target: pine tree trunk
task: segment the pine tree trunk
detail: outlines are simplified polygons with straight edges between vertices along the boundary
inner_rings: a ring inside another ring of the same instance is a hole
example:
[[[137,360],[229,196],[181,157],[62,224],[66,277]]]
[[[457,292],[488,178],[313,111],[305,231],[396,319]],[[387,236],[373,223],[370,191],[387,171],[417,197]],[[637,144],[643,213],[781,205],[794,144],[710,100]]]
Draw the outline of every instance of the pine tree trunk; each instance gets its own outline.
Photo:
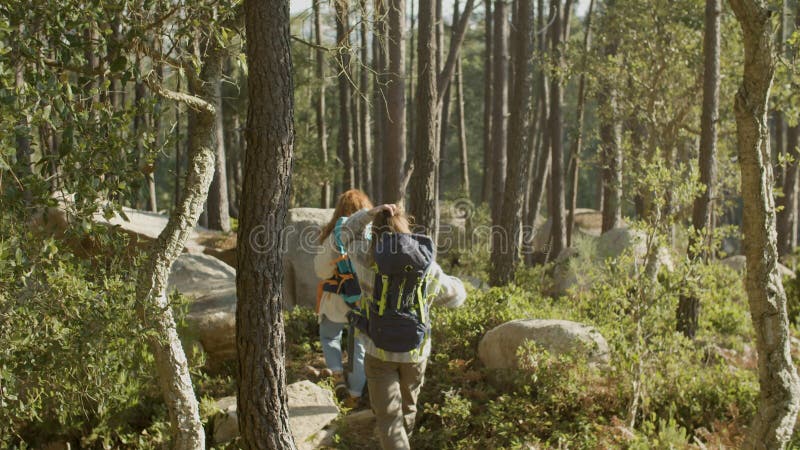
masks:
[[[464,198],[468,199],[471,197],[470,192],[469,165],[465,120],[464,107],[463,80],[463,74],[462,70],[461,57],[458,57],[456,77],[457,93],[456,106],[457,104],[458,126],[459,146],[461,158],[461,187]]]
[[[374,0],[373,7],[373,13],[374,29],[372,43],[373,87],[374,121],[374,137],[373,142],[377,143],[373,148],[373,184],[372,189],[373,197],[380,202],[385,202],[388,194],[384,192],[386,172],[384,164],[386,158],[387,126],[387,109],[388,105],[386,85],[386,60],[387,56],[386,41],[386,32],[387,28],[385,19],[386,9],[384,0]]]
[[[175,118],[176,122],[175,129],[175,171],[174,178],[175,182],[174,199],[174,207],[176,207],[182,202],[181,195],[182,190],[181,186],[182,166],[181,137],[181,123],[180,104],[175,104]],[[177,77],[176,90],[181,91],[181,76],[179,71],[176,75]]]
[[[787,162],[785,168],[785,174],[782,185],[784,197],[778,199],[779,210],[777,214],[777,223],[778,253],[782,257],[792,254],[797,244],[798,214],[798,172],[800,168],[800,153],[797,148],[798,142],[798,125],[789,125],[786,130],[785,152],[792,157],[791,162]],[[800,14],[796,5],[794,26],[787,20],[782,20],[782,42],[796,30],[800,27]],[[788,44],[785,54],[787,60],[796,62],[796,52]],[[791,15],[788,1],[783,0],[782,19]],[[796,91],[800,87],[795,83],[792,87]]]
[[[352,103],[351,94],[350,46],[349,33],[350,29],[348,17],[349,0],[334,0],[336,20],[337,52],[338,89],[339,99],[339,129],[337,145],[337,153],[343,165],[343,171],[341,192],[355,188],[355,172],[352,129],[351,124],[352,115],[351,110]]]
[[[387,81],[387,95],[386,144],[384,151],[383,178],[384,182],[383,193],[385,202],[391,202],[402,203],[405,196],[402,185],[404,164],[406,159],[406,135],[405,108],[406,104],[405,81],[405,0],[388,0],[387,23],[388,66]]]
[[[237,251],[237,286],[236,337],[238,357],[237,388],[237,408],[239,427],[244,448],[254,449],[293,450],[296,446],[289,426],[285,366],[285,339],[282,306],[283,265],[280,250],[289,197],[294,137],[293,81],[289,25],[289,2],[285,0],[246,0],[245,7],[249,103],[247,130],[247,147]]]
[[[570,153],[568,171],[568,181],[570,184],[569,208],[566,227],[566,246],[573,246],[573,237],[575,218],[575,211],[577,206],[580,154],[582,149],[583,133],[585,103],[586,97],[585,86],[586,82],[585,77],[585,72],[582,72],[579,78],[578,97],[578,101],[576,115],[576,135]],[[583,44],[583,54],[582,58],[583,70],[587,70],[586,65],[587,57],[591,42],[591,22],[594,5],[594,0],[590,0],[586,20]]]
[[[438,229],[438,211],[436,203],[436,177],[438,162],[436,157],[437,133],[436,123],[437,105],[436,41],[435,28],[435,0],[419,0],[418,40],[418,84],[416,96],[417,108],[417,141],[414,147],[414,169],[411,182],[411,210],[421,231],[432,236],[435,240]]]
[[[706,0],[705,18],[704,51],[705,64],[704,73],[703,102],[699,156],[700,182],[706,187],[703,193],[694,199],[692,221],[693,227],[701,236],[703,249],[710,244],[712,202],[715,195],[714,188],[716,181],[716,154],[717,126],[719,118],[720,48],[720,26],[721,0]],[[699,310],[699,300],[694,295],[680,295],[676,318],[677,330],[689,338],[694,338],[698,328]],[[701,257],[706,260],[709,256],[704,250],[696,253],[697,235],[690,235],[687,253],[690,258]]]
[[[226,154],[224,134],[223,109],[221,90],[221,76],[218,80],[208,80],[214,83],[213,91],[215,96],[214,99],[217,110],[215,125],[215,142],[216,152],[214,176],[212,182],[209,192],[207,209],[208,215],[208,224],[210,229],[226,232],[231,232],[229,209],[228,189],[226,165]]]
[[[491,6],[493,0],[485,0],[485,38],[484,61],[484,94],[483,127],[483,172],[481,192],[481,203],[489,203],[491,195],[493,168],[491,155],[492,151],[491,139],[492,115],[493,59],[492,47],[493,39],[493,18]]]
[[[504,0],[495,0],[494,19],[493,65],[492,114],[492,150],[491,163],[493,167],[492,176],[491,215],[493,225],[499,225],[502,208],[503,194],[505,187],[507,158],[506,160],[508,97],[508,20],[508,3]]]
[[[362,175],[362,188],[368,192],[372,192],[373,182],[373,165],[372,146],[370,140],[370,135],[371,123],[368,98],[369,92],[369,72],[363,65],[360,69],[360,77],[359,84],[361,92],[359,96],[360,107],[359,112],[360,124],[359,133],[360,149],[361,153],[360,164]],[[360,0],[359,4],[361,11],[360,40],[361,45],[360,52],[360,56],[362,64],[366,65],[368,58],[368,32],[367,27],[368,17],[366,0]]]
[[[20,114],[18,121],[15,135],[16,153],[16,164],[15,168],[18,178],[22,180],[33,173],[32,153],[29,124],[26,115]],[[20,99],[24,94],[27,89],[24,75],[25,71],[21,56],[15,65],[15,89]],[[27,189],[23,188],[23,198],[26,203],[32,202],[32,193]],[[24,24],[19,24],[19,32],[24,34]],[[19,105],[20,111],[23,105]]]
[[[551,75],[550,86],[550,119],[549,123],[551,151],[551,185],[552,207],[550,211],[551,221],[551,247],[549,253],[555,259],[566,246],[566,226],[564,214],[565,204],[563,160],[563,146],[561,108],[562,96],[561,74],[555,73]],[[551,6],[555,11],[555,16],[552,26],[552,59],[560,66],[564,65],[561,47],[562,35],[561,0],[552,0]]]
[[[747,262],[745,282],[756,337],[760,391],[759,407],[749,430],[745,447],[755,449],[773,449],[784,448],[791,437],[800,405],[800,381],[791,357],[790,333],[786,305],[786,296],[779,271],[775,232],[775,209],[772,191],[772,170],[767,121],[767,104],[775,66],[772,30],[769,10],[764,0],[730,0],[730,4],[742,28],[745,57],[742,83],[736,96],[735,109],[737,128],[737,143],[741,174],[743,213],[744,250]]]
[[[315,43],[317,47],[315,51],[315,75],[320,85],[319,90],[316,94],[314,103],[315,107],[317,135],[319,150],[323,163],[327,168],[328,160],[327,135],[327,128],[325,114],[325,51],[321,48],[322,44],[322,36],[320,14],[320,0],[313,0],[312,6],[314,19],[314,27]],[[329,181],[326,179],[322,182],[320,208],[330,208],[331,204],[331,186]]]
[[[501,217],[501,228],[506,242],[493,240],[490,284],[495,286],[508,284],[513,279],[519,259],[524,194],[529,174],[530,160],[532,156],[531,143],[528,138],[531,116],[532,71],[531,66],[533,51],[533,13],[532,0],[519,0],[515,13],[511,36],[513,64],[517,70],[514,79],[516,85],[513,90],[515,94],[511,99],[511,110],[509,130],[509,144],[508,151],[509,163]]]

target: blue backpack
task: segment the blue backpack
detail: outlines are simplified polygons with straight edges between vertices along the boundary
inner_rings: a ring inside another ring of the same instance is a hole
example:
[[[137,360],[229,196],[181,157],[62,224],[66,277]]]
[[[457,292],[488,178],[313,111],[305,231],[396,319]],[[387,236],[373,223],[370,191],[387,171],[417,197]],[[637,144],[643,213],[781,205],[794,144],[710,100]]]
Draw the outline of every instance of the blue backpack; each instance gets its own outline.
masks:
[[[385,233],[376,244],[374,254],[376,272],[373,297],[360,311],[351,311],[350,317],[355,326],[367,334],[378,348],[393,352],[408,352],[420,348],[430,332],[429,305],[427,299],[427,289],[430,281],[429,270],[434,260],[434,249],[432,240],[425,235],[391,233]]]
[[[347,221],[347,217],[342,217],[337,220],[333,232],[334,241],[337,250],[340,256],[331,263],[336,265],[334,274],[331,278],[321,281],[317,290],[317,312],[319,313],[321,298],[323,292],[330,292],[340,295],[348,305],[354,305],[361,297],[361,292],[357,276],[341,239],[341,232],[343,224]]]

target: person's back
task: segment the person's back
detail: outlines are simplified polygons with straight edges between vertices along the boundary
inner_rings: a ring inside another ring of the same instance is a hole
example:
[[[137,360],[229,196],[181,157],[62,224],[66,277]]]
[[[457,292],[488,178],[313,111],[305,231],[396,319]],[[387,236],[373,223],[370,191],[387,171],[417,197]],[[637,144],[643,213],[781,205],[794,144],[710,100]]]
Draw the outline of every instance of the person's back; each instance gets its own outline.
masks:
[[[366,351],[365,366],[371,405],[376,415],[378,432],[383,449],[409,449],[408,435],[413,429],[416,412],[416,401],[424,379],[424,372],[431,347],[429,307],[435,304],[448,307],[461,306],[467,296],[460,279],[446,275],[435,261],[433,243],[429,236],[410,234],[407,217],[394,211],[393,205],[384,205],[368,211],[362,210],[352,216],[346,225],[346,245],[362,285],[362,312],[353,320],[360,323]],[[357,238],[373,217],[371,246]],[[372,285],[362,280],[374,278]]]

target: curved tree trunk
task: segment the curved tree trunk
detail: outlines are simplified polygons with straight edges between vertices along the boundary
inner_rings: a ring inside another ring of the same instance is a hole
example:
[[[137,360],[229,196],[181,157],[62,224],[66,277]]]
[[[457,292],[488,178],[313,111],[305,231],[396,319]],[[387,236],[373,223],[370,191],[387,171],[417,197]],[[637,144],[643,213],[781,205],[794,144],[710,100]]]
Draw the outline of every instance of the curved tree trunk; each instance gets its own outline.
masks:
[[[519,0],[512,29],[512,58],[516,69],[514,91],[515,95],[511,98],[511,112],[509,130],[509,144],[508,151],[509,163],[501,217],[501,228],[506,242],[500,247],[493,245],[490,284],[495,285],[504,285],[512,282],[519,259],[523,205],[532,154],[528,133],[531,117],[532,74],[531,63],[533,52],[533,15],[532,0]]]
[[[719,119],[720,43],[720,26],[721,0],[706,0],[704,46],[705,68],[699,156],[700,181],[705,187],[704,193],[694,199],[692,221],[693,227],[702,239],[702,249],[710,243],[712,202],[714,195],[714,185],[716,181],[716,155],[717,123]],[[699,301],[695,296],[681,295],[678,306],[676,319],[677,329],[689,338],[694,338],[698,327],[699,309]],[[698,254],[695,250],[697,245],[696,235],[691,235],[687,252],[690,258],[701,257],[705,259],[709,256],[704,252]]]
[[[744,247],[747,264],[745,283],[756,336],[760,390],[759,406],[748,434],[746,447],[756,449],[783,449],[791,437],[800,404],[800,382],[790,354],[790,339],[785,293],[778,268],[778,258],[775,233],[775,210],[772,188],[773,180],[767,121],[767,104],[775,66],[771,21],[766,2],[762,0],[730,0],[731,6],[742,28],[745,53],[743,79],[735,100],[735,111],[737,126],[737,143],[742,182]]]
[[[237,377],[237,412],[243,447],[251,449],[293,450],[296,446],[289,427],[285,367],[285,339],[282,306],[283,265],[280,250],[282,246],[281,230],[285,222],[289,197],[294,137],[293,81],[289,25],[289,2],[285,0],[245,0],[249,104],[248,108],[247,145],[237,251],[237,284],[236,339],[239,363]]]
[[[215,128],[216,116],[219,112],[215,107],[214,81],[219,80],[222,70],[223,50],[210,43],[204,58],[199,80],[193,80],[193,91],[197,96],[168,92],[158,85],[151,85],[156,93],[166,98],[185,102],[190,108],[194,126],[193,131],[188,137],[188,164],[186,177],[180,201],[171,213],[167,225],[149,250],[147,259],[139,275],[137,287],[137,297],[143,322],[155,331],[155,335],[149,338],[149,343],[154,353],[161,388],[169,413],[173,437],[173,447],[177,449],[204,449],[205,436],[199,414],[198,404],[193,391],[187,360],[177,333],[173,313],[166,294],[167,281],[171,265],[180,254],[201,213],[214,172],[215,154]]]

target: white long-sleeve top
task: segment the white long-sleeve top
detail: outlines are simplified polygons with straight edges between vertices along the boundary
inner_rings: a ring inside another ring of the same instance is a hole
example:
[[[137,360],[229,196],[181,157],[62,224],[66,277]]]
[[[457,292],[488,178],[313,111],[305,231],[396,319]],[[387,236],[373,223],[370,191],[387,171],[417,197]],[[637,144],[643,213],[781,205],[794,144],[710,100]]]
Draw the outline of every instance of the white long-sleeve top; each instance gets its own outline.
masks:
[[[373,258],[370,249],[369,241],[364,237],[364,231],[373,218],[365,208],[350,217],[344,224],[342,228],[341,239],[347,250],[359,280],[363,297],[372,299],[373,294],[374,272],[371,268],[373,264]],[[466,298],[466,293],[463,283],[458,278],[447,275],[435,261],[428,270],[432,280],[427,287],[426,298],[431,298],[431,305],[454,308],[462,305]],[[415,363],[423,361],[429,357],[431,349],[431,340],[429,335],[425,340],[420,348],[410,352],[391,352],[381,349],[374,345],[370,338],[362,333],[366,353],[385,361],[406,363],[410,362]]]

